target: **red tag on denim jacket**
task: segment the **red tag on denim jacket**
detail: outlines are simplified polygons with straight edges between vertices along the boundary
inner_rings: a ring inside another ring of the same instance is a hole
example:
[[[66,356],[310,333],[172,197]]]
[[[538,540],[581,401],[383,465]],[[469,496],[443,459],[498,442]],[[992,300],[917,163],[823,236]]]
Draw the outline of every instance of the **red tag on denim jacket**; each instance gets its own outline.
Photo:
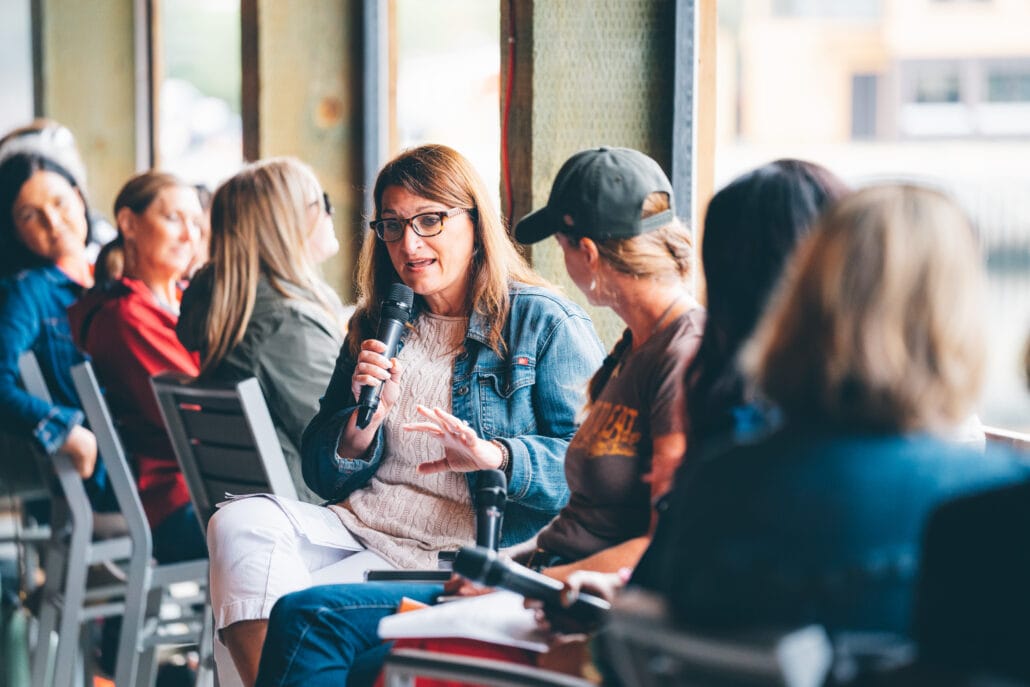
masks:
[[[529,365],[529,361],[528,357],[519,357],[515,360],[517,365],[522,365],[527,366]]]

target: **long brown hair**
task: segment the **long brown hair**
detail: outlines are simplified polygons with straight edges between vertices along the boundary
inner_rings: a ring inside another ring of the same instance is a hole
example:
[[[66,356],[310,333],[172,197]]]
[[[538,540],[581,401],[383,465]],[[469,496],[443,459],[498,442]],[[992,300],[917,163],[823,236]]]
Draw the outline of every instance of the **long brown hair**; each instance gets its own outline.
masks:
[[[206,325],[201,374],[216,367],[243,338],[254,309],[259,278],[264,275],[274,289],[286,298],[297,298],[283,285],[291,284],[301,288],[336,321],[337,315],[325,295],[323,283],[305,248],[308,233],[307,206],[310,198],[316,196],[319,189],[317,179],[311,169],[295,158],[283,157],[250,164],[220,186],[214,194],[211,211],[210,263],[213,270],[213,287]]]
[[[744,355],[743,364],[761,389],[792,418],[823,421],[855,428],[892,431],[946,429],[965,419],[979,390],[985,361],[982,312],[983,288],[978,249],[969,221],[952,200],[935,191],[910,185],[870,187],[846,197],[826,215],[798,251],[781,290],[764,317]]]
[[[504,352],[503,331],[510,309],[509,289],[512,282],[548,287],[548,283],[532,270],[515,248],[481,178],[466,158],[456,151],[444,145],[424,145],[403,152],[385,165],[379,174],[374,189],[376,218],[381,217],[383,192],[390,186],[400,187],[412,194],[451,207],[470,208],[474,227],[474,249],[470,271],[469,291],[466,295],[466,313],[480,313],[489,323],[488,344],[499,356]],[[357,356],[361,341],[375,336],[379,306],[391,284],[401,281],[391,261],[385,244],[369,230],[365,236],[358,263],[357,306],[349,328],[347,341],[351,354]],[[422,303],[416,295],[416,304]]]

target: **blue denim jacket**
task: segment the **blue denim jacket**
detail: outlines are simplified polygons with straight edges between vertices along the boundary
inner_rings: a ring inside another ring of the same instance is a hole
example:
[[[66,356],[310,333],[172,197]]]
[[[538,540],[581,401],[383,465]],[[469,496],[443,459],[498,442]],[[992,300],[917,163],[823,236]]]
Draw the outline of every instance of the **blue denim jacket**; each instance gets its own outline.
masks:
[[[84,290],[55,266],[50,265],[23,270],[0,281],[0,422],[4,428],[22,436],[33,436],[41,448],[50,456],[63,445],[72,426],[83,423],[83,416],[70,374],[70,368],[86,359],[74,345],[66,312],[67,307],[76,301]],[[21,355],[28,350],[35,352],[53,400],[52,404],[30,395],[21,388],[18,361]]]
[[[453,414],[469,423],[481,438],[502,440],[511,453],[511,477],[501,545],[508,546],[530,538],[553,518],[569,499],[564,473],[564,458],[568,443],[576,431],[588,379],[600,365],[604,352],[589,318],[581,308],[545,289],[516,284],[512,289],[510,314],[505,330],[506,356],[498,357],[487,344],[488,322],[476,312],[471,316],[464,349],[455,359],[451,393]],[[366,484],[379,467],[384,455],[383,433],[380,429],[363,459],[339,459],[336,450],[341,432],[357,404],[350,390],[355,361],[344,347],[317,414],[304,432],[301,449],[304,478],[310,488],[332,502],[338,502]],[[465,474],[474,498],[479,472]]]

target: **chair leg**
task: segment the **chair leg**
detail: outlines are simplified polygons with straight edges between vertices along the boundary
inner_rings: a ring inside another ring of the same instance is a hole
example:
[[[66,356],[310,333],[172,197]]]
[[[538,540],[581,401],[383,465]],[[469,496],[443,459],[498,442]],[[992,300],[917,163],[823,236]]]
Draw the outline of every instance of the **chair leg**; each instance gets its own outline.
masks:
[[[214,665],[213,647],[214,633],[212,610],[209,603],[205,603],[202,629],[198,643],[198,666],[195,687],[212,687],[217,685],[217,672]]]
[[[132,684],[138,687],[153,687],[156,681],[157,673],[157,647],[152,643],[142,644],[146,637],[140,636],[137,648],[139,652],[135,680]],[[143,615],[145,623],[157,623],[164,594],[164,588],[150,588],[147,593],[145,600],[146,604]]]
[[[127,573],[127,586],[125,596],[125,611],[123,615],[116,660],[115,685],[148,685],[144,682],[137,683],[137,671],[141,669],[140,647],[143,640],[142,635],[151,604],[150,598],[154,590],[149,588],[150,573],[148,561],[142,560],[134,560]]]
[[[42,592],[38,623],[36,643],[32,659],[32,687],[49,687],[51,675],[48,675],[53,652],[51,648],[53,633],[56,629],[58,620],[57,598],[60,594],[62,578],[65,573],[65,552],[59,547],[54,547],[46,554],[49,571]]]
[[[68,579],[62,601],[62,608],[58,625],[58,639],[54,675],[54,687],[70,687],[73,683],[76,657],[79,652],[79,637],[81,622],[78,612],[84,602],[86,578],[86,567],[71,565],[68,570]]]

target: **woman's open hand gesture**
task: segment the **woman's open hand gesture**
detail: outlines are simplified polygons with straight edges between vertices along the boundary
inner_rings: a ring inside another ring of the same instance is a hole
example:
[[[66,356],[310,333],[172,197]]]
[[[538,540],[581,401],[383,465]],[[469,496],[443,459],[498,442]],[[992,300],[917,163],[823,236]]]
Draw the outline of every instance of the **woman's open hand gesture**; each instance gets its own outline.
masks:
[[[479,438],[473,428],[466,422],[439,408],[428,408],[419,404],[417,411],[427,420],[423,422],[405,424],[403,428],[407,431],[427,433],[437,438],[444,448],[444,456],[436,460],[420,464],[417,471],[421,474],[431,474],[445,471],[464,472],[499,468],[503,460],[502,450],[496,444]]]

